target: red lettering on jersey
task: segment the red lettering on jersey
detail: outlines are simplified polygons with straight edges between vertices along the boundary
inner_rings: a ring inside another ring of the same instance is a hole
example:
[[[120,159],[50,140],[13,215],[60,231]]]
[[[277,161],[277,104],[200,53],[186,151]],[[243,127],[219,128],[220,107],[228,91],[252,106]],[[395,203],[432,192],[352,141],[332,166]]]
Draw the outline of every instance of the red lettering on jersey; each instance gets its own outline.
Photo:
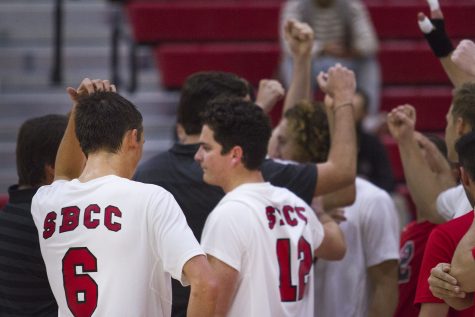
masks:
[[[294,209],[290,206],[287,205],[283,207],[283,213],[286,221],[288,225],[292,226],[296,226],[298,223],[297,219],[291,217],[290,212],[294,213]]]
[[[85,209],[84,220],[84,224],[86,228],[91,229],[98,227],[99,223],[100,223],[98,219],[96,219],[92,220],[92,213],[96,213],[96,214],[100,213],[100,207],[96,204],[91,204]]]
[[[74,206],[69,206],[71,207],[66,207],[62,208],[61,212],[62,216],[62,224],[59,229],[60,234],[61,233],[71,231],[75,229],[78,226],[79,222],[79,218],[80,210],[78,207]]]
[[[44,225],[43,238],[46,239],[50,238],[53,235],[55,231],[56,225],[55,221],[57,217],[57,216],[56,212],[52,211],[46,215],[44,222]]]
[[[107,206],[105,210],[104,223],[107,228],[112,231],[119,231],[121,228],[121,224],[117,222],[112,222],[112,216],[114,216],[119,218],[123,217],[121,212],[117,207],[113,206]]]
[[[275,211],[274,207],[271,206],[267,206],[266,209],[266,215],[269,222],[268,225],[271,230],[274,228],[276,222]]]
[[[295,207],[295,211],[296,211],[298,217],[306,223],[308,222],[307,218],[304,214],[305,212],[305,208],[303,207]]]

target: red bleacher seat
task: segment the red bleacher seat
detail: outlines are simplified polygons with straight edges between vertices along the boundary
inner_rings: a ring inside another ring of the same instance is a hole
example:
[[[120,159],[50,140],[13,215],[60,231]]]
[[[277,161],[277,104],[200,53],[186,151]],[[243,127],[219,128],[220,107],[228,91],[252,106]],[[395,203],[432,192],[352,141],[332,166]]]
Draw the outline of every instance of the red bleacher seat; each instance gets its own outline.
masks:
[[[414,106],[417,112],[416,129],[419,131],[428,132],[432,131],[435,132],[445,130],[446,121],[445,117],[451,103],[452,95],[452,88],[448,87],[430,87],[388,87],[384,89],[382,95],[381,110],[388,112],[397,106],[404,104],[410,104]]]
[[[425,1],[403,0],[369,0],[365,1],[380,39],[392,39],[396,38],[413,39],[421,39],[422,36],[417,23],[417,16],[418,12],[422,12],[429,16],[430,11]],[[446,28],[448,33],[451,38],[458,38],[473,37],[473,30],[475,30],[475,2],[468,0],[451,1],[447,0],[445,1],[440,1],[446,21]]]
[[[9,195],[6,193],[1,193],[0,196],[0,209],[1,209],[7,204],[9,199]]]
[[[233,72],[245,78],[250,82],[255,85],[263,78],[269,78],[274,77],[280,54],[279,46],[275,44],[257,43],[215,43],[213,44],[169,44],[158,46],[155,50],[155,54],[160,71],[162,75],[162,85],[168,88],[177,88],[181,86],[188,75],[198,71],[215,70]]]
[[[379,57],[383,78],[384,85],[395,84],[450,84],[449,80],[438,60],[433,54],[427,44],[424,42],[395,41],[397,42],[382,42]]]
[[[179,1],[177,2],[133,2],[127,6],[128,15],[130,20],[135,41],[139,43],[159,43],[165,41],[228,41],[271,40],[276,41],[278,37],[277,27],[279,18],[280,2],[272,1],[255,1],[251,2],[227,1],[208,1],[204,2],[194,1]]]

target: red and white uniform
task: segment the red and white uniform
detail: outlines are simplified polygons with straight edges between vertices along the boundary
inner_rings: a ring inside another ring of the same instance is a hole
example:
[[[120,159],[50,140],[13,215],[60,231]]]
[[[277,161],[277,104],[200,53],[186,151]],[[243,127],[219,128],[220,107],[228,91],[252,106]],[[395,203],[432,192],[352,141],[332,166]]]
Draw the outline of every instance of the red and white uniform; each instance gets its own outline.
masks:
[[[415,317],[419,316],[420,307],[413,304],[415,297],[419,274],[420,269],[427,241],[430,234],[436,225],[427,221],[421,222],[414,221],[405,226],[401,234],[400,247],[399,278],[399,299],[398,306],[394,315],[396,317]]]
[[[471,226],[474,218],[474,211],[471,212],[440,225],[433,229],[429,237],[420,269],[419,277],[415,300],[415,304],[434,303],[443,303],[443,301],[433,296],[429,288],[428,279],[430,275],[430,270],[439,263],[450,263],[454,254],[456,248],[459,242]],[[449,316],[472,316],[474,309],[470,308],[462,311],[449,310]]]
[[[314,316],[314,291],[313,268],[314,252],[322,242],[324,229],[311,208],[302,200],[286,189],[272,186],[268,183],[251,183],[241,185],[227,194],[209,216],[206,222],[201,240],[204,251],[235,269],[239,272],[238,286],[227,317],[257,317],[268,316],[277,317]]]
[[[185,283],[182,271],[184,265],[190,258],[204,253],[188,226],[181,210],[171,194],[158,186],[140,183],[111,175],[82,183],[76,179],[71,181],[56,181],[51,185],[41,187],[33,198],[32,207],[32,214],[38,230],[42,255],[46,265],[49,282],[59,307],[59,316],[171,316],[171,276]]]

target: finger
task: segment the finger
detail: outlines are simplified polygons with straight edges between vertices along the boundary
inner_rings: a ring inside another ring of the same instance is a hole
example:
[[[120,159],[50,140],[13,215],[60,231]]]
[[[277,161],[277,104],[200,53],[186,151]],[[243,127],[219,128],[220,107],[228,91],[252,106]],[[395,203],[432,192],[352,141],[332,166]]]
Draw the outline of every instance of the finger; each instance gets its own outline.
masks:
[[[117,92],[116,86],[113,84],[111,84],[110,89],[111,87],[111,92]]]
[[[321,90],[325,92],[327,87],[328,74],[321,72],[317,75],[317,82]]]
[[[424,14],[420,12],[418,15],[418,24],[421,31],[425,34],[427,34],[433,31],[435,28],[434,26],[427,16]]]
[[[96,91],[105,91],[104,84],[103,86],[103,81],[99,79],[95,79],[94,81],[93,79],[93,83],[95,90]]]
[[[86,92],[89,94],[93,93],[95,91],[93,81],[88,78],[84,78],[76,92],[80,93],[79,94]]]
[[[440,8],[439,1],[437,0],[427,0],[428,3],[431,11],[435,11],[440,10]]]
[[[104,91],[110,91],[111,89],[111,85],[109,80],[103,80],[102,82],[104,87]]]
[[[68,94],[71,100],[76,101],[78,97],[79,96],[77,92],[74,88],[70,87],[66,87],[68,88],[66,89]]]

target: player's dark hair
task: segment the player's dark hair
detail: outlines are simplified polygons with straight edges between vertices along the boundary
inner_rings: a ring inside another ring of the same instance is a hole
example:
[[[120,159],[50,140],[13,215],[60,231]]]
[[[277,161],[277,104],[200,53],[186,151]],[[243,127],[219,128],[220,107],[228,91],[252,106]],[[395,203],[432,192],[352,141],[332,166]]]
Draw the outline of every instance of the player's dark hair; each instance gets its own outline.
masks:
[[[459,159],[459,163],[464,169],[468,174],[471,180],[475,182],[475,132],[471,132],[462,136],[457,142],[455,147],[458,154]]]
[[[122,140],[126,132],[130,130],[137,129],[139,133],[137,137],[140,138],[143,130],[142,121],[142,115],[132,103],[118,94],[113,92],[97,92],[90,95],[80,98],[76,110],[76,116],[75,120],[76,128],[76,134],[83,152],[87,155],[99,150],[105,150],[112,153],[117,153],[122,145]]]
[[[243,151],[242,161],[245,167],[250,170],[258,170],[265,158],[267,153],[267,146],[271,133],[271,125],[268,116],[264,113],[262,109],[253,103],[239,99],[219,99],[210,103],[202,117],[203,119],[203,124],[208,126],[214,132],[214,138],[222,147],[222,154],[226,154],[235,146],[240,146]]]
[[[181,124],[188,135],[195,135],[200,133],[202,126],[201,115],[204,111],[208,102],[218,97],[239,97],[243,98],[249,94],[249,88],[246,82],[237,76],[231,73],[221,72],[198,72],[188,77],[183,86],[177,112],[177,123]]]
[[[67,125],[68,120],[66,116],[54,114],[30,119],[24,122],[20,128],[17,138],[16,151],[16,160],[17,172],[19,179],[19,185],[30,186],[34,187],[44,185],[46,180],[45,169],[45,165],[55,167],[55,160],[57,151]]]
[[[461,117],[465,121],[470,124],[472,130],[475,129],[475,83],[465,83],[460,87],[454,90],[454,96],[452,102],[452,114],[454,121],[457,117]]]

